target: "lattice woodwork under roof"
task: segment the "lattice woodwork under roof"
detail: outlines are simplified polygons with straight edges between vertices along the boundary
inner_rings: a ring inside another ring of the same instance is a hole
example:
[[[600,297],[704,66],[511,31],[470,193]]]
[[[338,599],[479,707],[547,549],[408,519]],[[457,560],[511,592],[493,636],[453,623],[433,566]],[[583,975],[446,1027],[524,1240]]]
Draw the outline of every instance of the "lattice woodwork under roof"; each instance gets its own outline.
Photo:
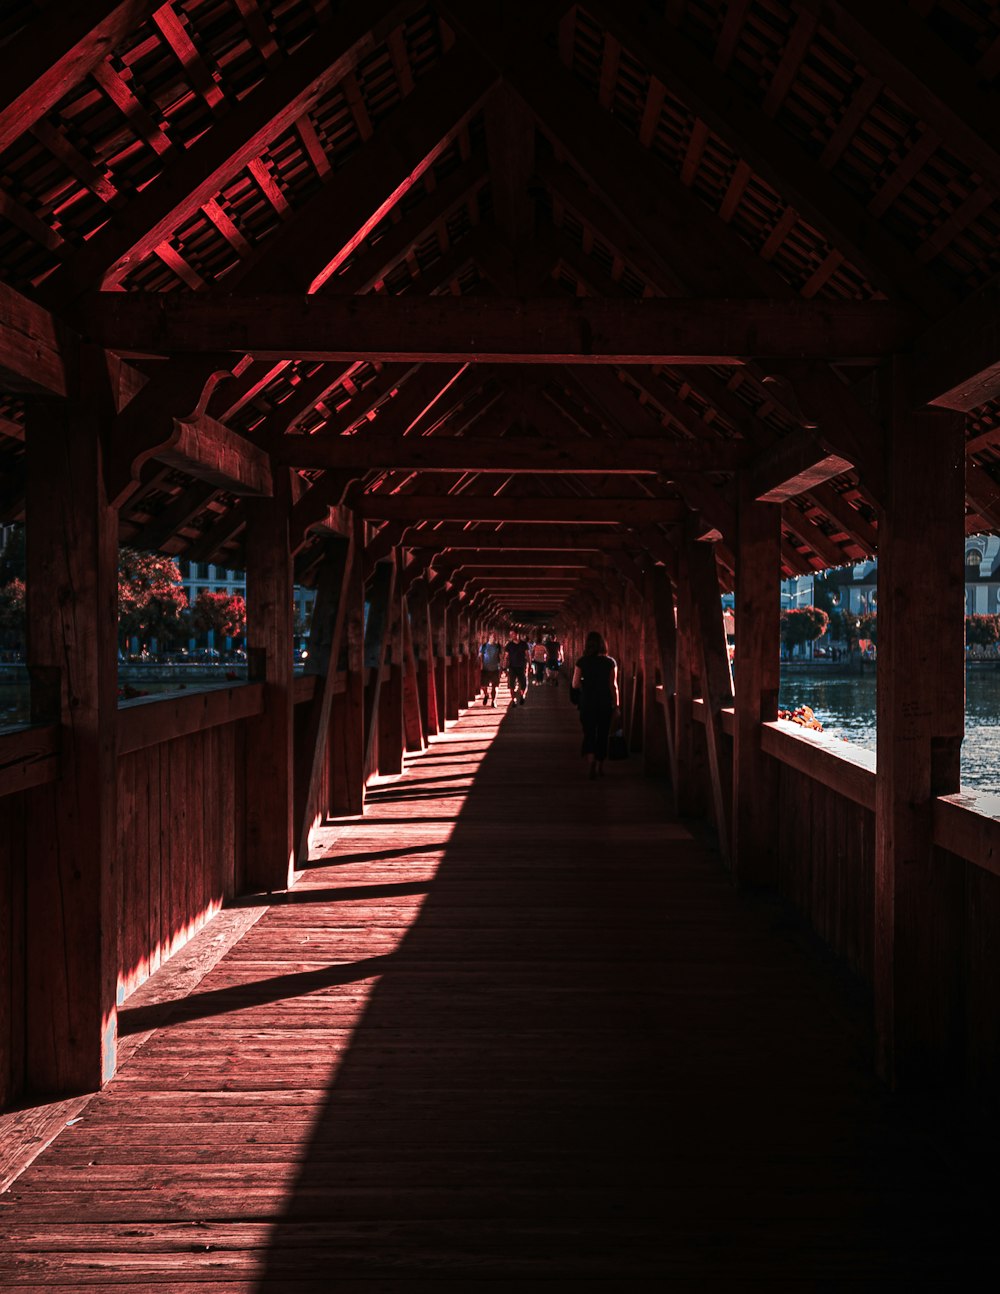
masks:
[[[601,22],[602,0],[570,7],[552,44],[591,102],[647,157],[651,184],[676,184],[728,227],[742,250],[794,295],[864,301],[909,290],[908,264],[942,300],[962,300],[1000,271],[1000,175],[983,175],[957,139],[930,128],[920,106],[866,65],[812,0],[676,0],[628,8],[614,33]],[[15,287],[58,303],[107,221],[112,229],[136,198],[174,172],[190,150],[260,97],[291,58],[322,41],[348,6],[317,0],[172,0],[118,43],[99,65],[0,155],[0,274]],[[130,292],[243,291],[299,216],[340,199],[345,166],[364,162],[407,115],[407,101],[440,69],[450,49],[468,49],[431,2],[400,7],[401,20],[299,115],[275,128],[255,154],[230,171],[210,198],[182,211],[159,243],[136,257],[119,284]],[[355,239],[321,290],[501,295],[507,267],[502,212],[495,209],[496,140],[486,111],[465,119],[424,175]],[[521,176],[534,222],[532,256],[540,292],[638,299],[676,293],[686,270],[684,248],[660,247],[653,265],[622,232],[561,145],[550,140],[542,122],[532,142],[539,175]],[[380,363],[320,364],[293,360],[254,368],[222,385],[209,408],[250,439],[272,436],[286,413],[300,436],[383,426],[385,414],[418,389],[410,373]],[[608,397],[625,394],[650,432],[682,443],[697,437],[772,445],[802,429],[794,406],[751,365],[744,369],[661,366],[621,375]],[[666,19],[678,45],[711,66],[774,130],[817,187],[833,185],[846,205],[816,222],[799,209],[797,172],[777,177],[740,149],[738,132],[705,120],[692,91],[656,78],[653,45],[642,38],[647,16]],[[787,507],[786,541],[808,567],[839,549],[849,561],[870,546],[874,513],[853,472]],[[1000,9],[984,0],[914,0],[905,11],[984,87],[995,88],[1000,74]],[[239,500],[216,489],[179,529],[170,550],[206,552],[214,534],[227,561],[239,555]],[[191,478],[175,470],[155,478],[122,513],[123,535],[136,534],[191,493]],[[23,438],[23,400],[10,394],[0,405],[0,447],[4,472],[16,479]],[[989,403],[967,418],[972,458],[993,478],[998,405]],[[552,374],[538,387],[549,416],[594,425],[582,395]],[[895,270],[869,249],[858,262],[836,236],[845,211],[896,249]],[[13,0],[0,19],[0,43],[13,39],[19,26],[44,21],[44,9]],[[439,430],[451,433],[483,397],[480,383]],[[478,416],[480,427],[500,423],[495,408]],[[854,516],[864,543],[844,529]]]

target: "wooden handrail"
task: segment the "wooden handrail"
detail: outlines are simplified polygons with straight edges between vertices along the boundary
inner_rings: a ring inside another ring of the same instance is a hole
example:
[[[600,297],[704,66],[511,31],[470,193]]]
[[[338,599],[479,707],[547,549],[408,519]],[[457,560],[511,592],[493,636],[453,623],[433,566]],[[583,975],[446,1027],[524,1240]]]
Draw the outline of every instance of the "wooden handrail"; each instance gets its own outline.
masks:
[[[936,797],[933,808],[933,833],[935,845],[959,856],[984,870],[1000,876],[1000,796],[968,792],[949,796]]]
[[[735,722],[735,713],[733,707],[723,707],[721,714],[723,732],[733,737]],[[704,725],[706,721],[706,710],[704,701],[700,698],[694,698],[691,703],[692,717],[695,722]]]
[[[141,698],[122,703],[118,715],[118,755],[122,756],[178,738],[260,714],[263,708],[264,684],[246,683],[229,687],[210,687],[181,695],[175,693],[155,697]]]
[[[761,746],[764,753],[818,781],[837,793],[871,811],[875,809],[875,756],[870,752],[836,738],[804,728],[785,720],[762,724]]]
[[[0,797],[16,793],[40,785],[58,780],[58,757],[60,746],[60,726],[56,724],[28,725],[0,733]]]

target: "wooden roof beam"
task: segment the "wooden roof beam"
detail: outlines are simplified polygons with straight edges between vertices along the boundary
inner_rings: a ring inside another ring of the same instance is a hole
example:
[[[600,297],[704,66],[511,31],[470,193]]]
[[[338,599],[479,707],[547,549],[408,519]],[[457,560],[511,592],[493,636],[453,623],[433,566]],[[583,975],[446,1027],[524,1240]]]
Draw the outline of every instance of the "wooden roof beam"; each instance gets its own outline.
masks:
[[[71,86],[79,84],[123,38],[151,13],[160,0],[56,0],[12,39],[4,49],[4,75],[0,103],[0,152],[4,151],[57,104]]]
[[[483,551],[473,547],[462,549],[450,549],[439,552],[433,560],[436,567],[478,571],[482,567],[497,572],[523,568],[542,568],[564,572],[593,568],[593,554],[581,556],[579,552],[562,553],[550,551],[525,550]]]
[[[259,285],[293,285],[304,290],[315,284],[331,265],[330,246],[340,249],[357,245],[361,231],[370,231],[388,200],[417,179],[445,145],[441,131],[455,130],[455,104],[448,93],[441,102],[424,97],[425,111],[415,104],[403,105],[412,118],[402,118],[396,113],[387,118],[372,151],[364,150],[341,169],[336,184],[330,184],[264,245],[264,250],[204,296],[230,301],[229,288],[254,265]],[[116,497],[124,496],[135,484],[131,469],[141,453],[148,455],[170,438],[172,414],[188,414],[192,406],[177,408],[177,385],[172,371],[153,379],[141,405],[125,410],[116,440],[115,457],[128,465],[115,481]],[[451,88],[468,113],[473,108],[476,94],[486,93],[474,67],[452,64],[436,70],[447,80],[421,84],[414,97]],[[218,360],[206,360],[200,371],[205,382],[212,380]],[[463,87],[472,86],[473,103],[463,101]]]
[[[363,517],[384,520],[416,521],[420,520],[521,522],[532,521],[574,525],[598,521],[638,524],[652,522],[675,524],[681,520],[686,510],[676,500],[657,498],[549,498],[541,496],[520,497],[507,494],[487,497],[465,494],[438,496],[407,494],[383,495],[363,494],[352,502],[356,512]]]
[[[848,460],[831,454],[821,446],[809,432],[801,431],[784,438],[756,458],[746,471],[745,477],[753,497],[764,502],[785,502],[851,469],[852,465]]]
[[[174,419],[174,433],[170,443],[157,451],[156,458],[218,488],[240,495],[269,497],[272,493],[271,465],[267,452],[206,415],[196,415],[190,419]]]
[[[288,436],[274,449],[277,460],[302,469],[329,468],[335,469],[437,471],[503,473],[523,472],[545,474],[639,474],[670,475],[706,471],[733,471],[748,458],[740,442],[720,442],[718,446],[696,442],[676,442],[653,437],[601,442],[594,440],[554,441],[530,437],[507,437],[502,440],[435,436],[391,436],[363,431],[353,436]]]
[[[690,293],[706,296],[725,293],[746,296],[765,294],[781,300],[798,296],[772,267],[758,258],[726,223],[682,185],[674,173],[614,122],[578,84],[572,74],[551,56],[509,64],[504,73],[535,113],[541,127],[557,146],[565,150],[604,204],[642,242],[656,264],[666,263],[669,273],[657,283],[661,290],[673,292],[678,279]],[[834,372],[827,370],[816,375],[817,390],[828,389],[841,418],[822,417],[820,423],[833,448],[855,458],[867,486],[877,498],[882,496],[881,428],[853,397]]]
[[[197,293],[148,294],[107,292],[89,295],[85,311],[89,329],[105,347],[125,354],[162,355],[226,351],[266,358],[300,358],[322,360],[378,359],[393,362],[443,362],[471,360],[494,363],[735,365],[748,357],[868,361],[900,352],[914,336],[914,321],[909,312],[887,301],[735,299],[656,299],[636,300],[376,297],[271,295],[236,297]]]
[[[849,536],[855,538],[863,552],[874,554],[878,548],[878,530],[831,484],[828,482],[810,487],[808,493],[811,498],[833,523],[839,529]]]
[[[1000,189],[1000,146],[993,126],[996,120],[995,94],[983,90],[967,64],[935,35],[921,16],[901,0],[881,0],[875,5],[863,0],[800,0],[800,7],[819,16],[823,24],[842,42],[868,70],[880,78],[907,106],[988,182],[993,191]]]
[[[840,425],[839,437],[857,446],[870,439],[877,427],[852,392],[829,369],[809,372],[792,363],[777,378],[761,377],[755,365],[749,364],[740,369],[756,390],[763,390],[790,420],[805,424],[835,457],[848,459],[832,450],[828,428]],[[744,404],[715,374],[702,367],[688,378],[691,388],[735,425],[750,445],[766,441],[773,434],[756,418],[750,406]],[[649,391],[651,401],[695,437],[718,434],[696,409],[660,383],[654,393],[645,377],[632,373],[638,386]],[[619,421],[627,425],[635,415],[634,402],[622,383],[616,393],[594,369],[569,369],[570,383],[593,391],[595,381],[603,384],[605,406],[610,399]],[[560,239],[559,258],[569,264],[575,276],[597,295],[607,296],[615,286],[608,280],[601,281],[597,268],[586,264],[583,255]],[[803,389],[803,399],[810,411],[807,416],[788,377],[792,376]],[[768,367],[782,369],[781,362],[775,361]],[[873,470],[879,470],[873,459]]]
[[[469,529],[453,525],[444,525],[434,529],[427,527],[409,527],[403,531],[399,541],[402,546],[415,549],[422,548],[468,550],[471,546],[476,550],[495,554],[507,551],[582,551],[595,552],[610,548],[628,546],[640,547],[642,541],[613,525],[582,525],[572,528],[542,524],[508,524],[501,529],[488,530],[481,527]]]
[[[522,101],[509,86],[502,84],[494,89],[486,105],[486,127],[490,164],[491,187],[494,217],[497,226],[512,248],[516,249],[530,242],[534,227],[534,202],[530,192],[530,181],[534,166],[535,142],[535,122]]]
[[[1000,397],[1000,277],[996,277],[968,299],[953,313],[928,329],[915,341],[912,352],[912,398],[915,405],[930,404],[967,412],[990,400]]]
[[[313,39],[304,44],[225,117],[203,134],[191,147],[166,159],[162,173],[91,239],[68,268],[69,287],[75,292],[102,281],[109,286],[117,285],[128,272],[203,204],[216,196],[227,180],[256,158],[320,96],[336,84],[350,68],[374,48],[416,7],[415,0],[356,0]],[[55,290],[63,279],[61,274],[51,281]]]
[[[633,21],[630,12],[605,0],[593,0],[589,6],[609,32],[613,33],[658,79],[675,92],[717,133],[843,254],[872,278],[876,285],[900,299],[909,299],[936,318],[954,304],[954,297],[836,181],[740,89],[736,82],[722,74],[681,31],[666,24]]]
[[[141,549],[155,551],[159,550],[184,527],[203,511],[216,491],[214,486],[201,481],[194,481],[184,489],[144,526],[138,532],[131,541],[133,546]]]
[[[44,309],[0,280],[0,389],[33,394],[65,396],[68,390],[66,346],[74,344],[71,335]]]
[[[460,380],[468,371],[464,366],[454,371],[429,367],[419,371],[388,404],[380,420],[379,426],[390,426],[397,435],[405,436],[433,411],[439,418],[448,416],[475,391],[475,383],[482,380],[480,374],[472,374],[464,384]],[[370,469],[350,466],[342,468],[327,467],[323,477],[313,484],[293,506],[291,527],[294,547],[303,542],[309,529],[325,523],[330,510],[340,506],[349,487]],[[350,441],[356,437],[343,437]]]

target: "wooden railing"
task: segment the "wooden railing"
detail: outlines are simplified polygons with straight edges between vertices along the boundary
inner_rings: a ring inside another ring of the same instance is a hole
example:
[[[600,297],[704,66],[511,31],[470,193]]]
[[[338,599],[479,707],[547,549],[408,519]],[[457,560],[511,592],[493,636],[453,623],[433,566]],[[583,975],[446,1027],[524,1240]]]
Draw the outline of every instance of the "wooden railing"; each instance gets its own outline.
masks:
[[[118,715],[118,795],[119,857],[121,861],[119,1002],[180,948],[238,891],[243,862],[244,734],[246,720],[262,711],[263,687],[259,684],[243,684],[123,702]]]
[[[874,971],[876,761],[873,752],[781,720],[763,725],[761,744],[764,754],[778,764],[777,887],[832,950],[870,988]],[[937,797],[933,802],[932,824],[935,864],[948,883],[946,902],[951,903],[950,942],[960,964],[956,990],[960,993],[966,1073],[973,1082],[984,1083],[1000,1078],[1000,986],[995,975],[995,945],[1000,929],[1000,796],[977,792]],[[733,711],[722,711],[722,731],[733,734]],[[700,700],[692,706],[694,720],[704,724],[705,710]]]

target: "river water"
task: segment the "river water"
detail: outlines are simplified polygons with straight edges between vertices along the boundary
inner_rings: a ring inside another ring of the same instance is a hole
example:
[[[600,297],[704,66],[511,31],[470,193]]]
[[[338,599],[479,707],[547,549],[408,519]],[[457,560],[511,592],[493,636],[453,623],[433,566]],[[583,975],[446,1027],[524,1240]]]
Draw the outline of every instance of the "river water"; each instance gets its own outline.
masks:
[[[824,732],[844,738],[873,752],[876,746],[875,693],[876,683],[874,673],[863,675],[839,673],[832,666],[829,674],[782,672],[779,700],[780,708],[793,709],[801,705],[809,705],[823,725]],[[966,733],[962,751],[962,785],[971,789],[1000,795],[1000,669],[968,669],[966,677]]]

